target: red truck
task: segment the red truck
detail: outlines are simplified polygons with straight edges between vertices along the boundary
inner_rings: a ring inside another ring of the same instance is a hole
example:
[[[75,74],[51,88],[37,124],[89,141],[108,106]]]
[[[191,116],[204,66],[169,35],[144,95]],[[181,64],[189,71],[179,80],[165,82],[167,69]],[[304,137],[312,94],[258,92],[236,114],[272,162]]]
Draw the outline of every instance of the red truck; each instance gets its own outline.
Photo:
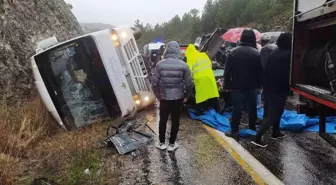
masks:
[[[336,4],[335,0],[295,0],[294,6],[293,23],[293,44],[292,51],[291,74],[290,78],[291,90],[300,95],[300,98],[304,103],[298,105],[297,108],[298,112],[314,114],[320,117],[319,123],[320,133],[325,133],[326,129],[326,116],[332,115],[336,115],[336,61]]]

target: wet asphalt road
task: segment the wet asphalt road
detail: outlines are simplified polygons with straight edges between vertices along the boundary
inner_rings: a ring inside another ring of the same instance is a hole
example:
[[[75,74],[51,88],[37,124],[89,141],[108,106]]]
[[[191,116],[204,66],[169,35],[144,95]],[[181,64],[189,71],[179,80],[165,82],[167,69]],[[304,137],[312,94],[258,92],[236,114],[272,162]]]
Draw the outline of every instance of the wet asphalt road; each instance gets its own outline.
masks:
[[[316,133],[303,133],[299,134],[290,134],[284,139],[275,141],[269,140],[267,148],[263,149],[257,148],[251,144],[247,139],[240,142],[245,149],[246,149],[269,170],[277,177],[286,184],[291,185],[309,185],[336,184],[336,149],[324,140]]]
[[[180,147],[175,153],[169,153],[165,151],[160,151],[155,148],[154,141],[148,147],[135,152],[129,155],[122,156],[121,163],[122,176],[119,179],[121,184],[156,184],[161,185],[172,184],[194,184],[199,185],[203,184],[220,185],[232,185],[230,184],[240,185],[255,184],[252,179],[216,141],[209,135],[200,122],[191,120],[187,115],[182,115],[181,124],[178,139]],[[149,111],[143,116],[153,118],[151,122],[150,126],[156,129],[155,122],[154,111]]]
[[[268,147],[264,149],[257,148],[251,144],[249,139],[245,140],[241,140],[240,144],[247,150],[269,170],[278,178],[286,184],[291,185],[313,185],[336,184],[336,148],[335,150],[336,142],[336,135],[326,134],[320,137],[318,133],[287,133],[287,137],[276,141],[269,139],[270,133],[266,136],[268,140]],[[289,97],[286,105],[286,109],[293,110],[298,102],[298,96]]]
[[[256,184],[252,179],[242,168],[205,130],[200,122],[192,120],[186,115],[182,115],[179,137],[179,141],[180,147],[175,154],[170,154],[166,152],[162,152],[156,149],[153,142],[146,148],[135,152],[131,155],[122,156],[121,161],[121,165],[122,175],[119,179],[121,184],[214,184]],[[241,139],[240,144],[278,178],[286,184],[293,185],[313,185],[336,184],[336,149],[332,146],[336,146],[336,136],[332,135],[328,135],[328,142],[316,133],[288,133],[287,137],[281,140],[269,140],[267,148],[263,149],[258,148],[252,145],[249,139]],[[141,119],[150,118],[152,119],[150,126],[156,130],[155,121],[155,111],[145,111]]]

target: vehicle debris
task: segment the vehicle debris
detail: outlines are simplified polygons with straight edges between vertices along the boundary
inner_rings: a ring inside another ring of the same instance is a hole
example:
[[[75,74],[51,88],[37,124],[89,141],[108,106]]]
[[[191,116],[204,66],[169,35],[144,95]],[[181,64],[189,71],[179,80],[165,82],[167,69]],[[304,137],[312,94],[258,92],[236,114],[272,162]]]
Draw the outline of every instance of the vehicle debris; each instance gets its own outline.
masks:
[[[116,127],[111,125],[107,130],[107,137],[102,142],[108,147],[115,147],[119,153],[123,155],[131,152],[138,149],[146,146],[149,142],[153,140],[153,135],[147,133],[142,131],[137,130],[142,124],[137,124],[136,121],[125,121],[118,126]],[[153,130],[147,125],[148,120],[147,122],[143,124],[146,127],[150,129],[149,130],[155,134]]]

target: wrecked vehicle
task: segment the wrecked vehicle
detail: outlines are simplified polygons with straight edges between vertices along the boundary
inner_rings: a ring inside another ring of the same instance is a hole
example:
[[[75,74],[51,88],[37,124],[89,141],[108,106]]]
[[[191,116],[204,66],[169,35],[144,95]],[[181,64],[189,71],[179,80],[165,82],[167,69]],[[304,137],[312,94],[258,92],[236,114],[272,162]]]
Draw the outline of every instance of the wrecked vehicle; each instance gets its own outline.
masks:
[[[142,57],[136,44],[136,40],[140,37],[141,33],[139,29],[126,27],[127,28],[119,28],[109,29],[88,34],[58,44],[56,37],[49,38],[39,43],[35,54],[31,59],[31,63],[37,89],[47,109],[64,129],[76,128],[96,122],[109,120],[114,117],[124,117],[153,103],[154,99],[154,95],[147,79],[148,74]]]

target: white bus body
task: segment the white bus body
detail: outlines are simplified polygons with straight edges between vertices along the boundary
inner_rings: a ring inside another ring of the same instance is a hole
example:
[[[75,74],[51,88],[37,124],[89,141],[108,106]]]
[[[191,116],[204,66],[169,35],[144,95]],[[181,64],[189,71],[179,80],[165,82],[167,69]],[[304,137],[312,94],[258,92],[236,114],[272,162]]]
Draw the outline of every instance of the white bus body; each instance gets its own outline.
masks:
[[[135,41],[134,30],[130,28],[117,28],[115,29],[109,29],[84,35],[61,43],[55,43],[58,39],[46,39],[43,43],[43,48],[36,48],[37,54],[31,58],[31,63],[37,89],[48,110],[59,124],[64,128],[75,128],[98,121],[110,120],[112,117],[127,116],[136,109],[141,109],[153,103],[155,98],[147,79],[147,72],[141,54],[140,54]],[[50,46],[46,47],[49,42]]]

